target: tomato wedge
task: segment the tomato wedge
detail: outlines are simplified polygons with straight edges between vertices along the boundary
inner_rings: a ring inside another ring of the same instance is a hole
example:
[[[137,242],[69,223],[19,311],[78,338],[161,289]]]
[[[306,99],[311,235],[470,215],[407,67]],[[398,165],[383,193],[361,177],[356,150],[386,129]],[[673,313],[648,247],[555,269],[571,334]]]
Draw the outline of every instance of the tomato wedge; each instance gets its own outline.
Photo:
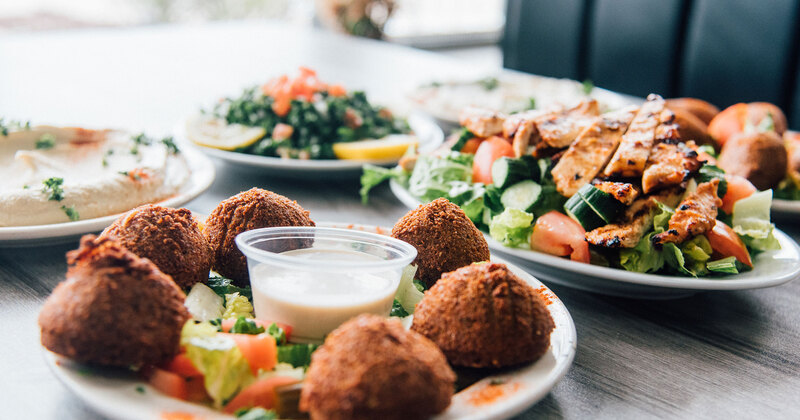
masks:
[[[221,333],[230,337],[235,341],[237,346],[250,366],[252,373],[257,376],[259,369],[270,370],[277,364],[277,348],[275,339],[268,334],[264,333],[256,335]]]
[[[753,266],[751,258],[745,245],[736,232],[730,227],[721,221],[717,220],[713,229],[705,234],[712,248],[714,255],[722,258],[731,256],[735,257],[738,261],[752,268]]]
[[[741,199],[748,197],[757,191],[757,188],[747,179],[741,176],[730,174],[725,174],[725,178],[727,182],[727,189],[725,194],[722,199],[722,210],[728,214],[732,214],[735,202]]]
[[[474,154],[476,153],[480,145],[483,141],[483,139],[476,137],[474,137],[466,141],[464,145],[460,151],[461,153]]]
[[[154,368],[150,374],[148,381],[149,384],[162,393],[174,398],[177,398],[183,400],[187,400],[188,395],[187,382],[185,378],[175,373],[158,368]]]
[[[179,375],[185,378],[200,377],[204,375],[198,370],[196,368],[192,362],[184,352],[176,356],[164,366],[165,370]]]
[[[558,256],[565,256],[569,255],[571,260],[586,263],[590,262],[589,246],[585,239],[585,230],[576,221],[557,211],[551,211],[537,218],[534,226],[530,242],[531,249],[537,251]]]
[[[720,147],[724,145],[727,140],[734,135],[742,131],[746,122],[748,113],[748,105],[745,103],[738,103],[723,110],[712,119],[708,126],[708,132],[717,142]]]
[[[273,377],[257,381],[248,386],[238,393],[224,408],[225,413],[234,413],[240,409],[245,408],[261,407],[266,409],[270,409],[274,407],[276,395],[275,388],[281,386],[293,384],[299,382],[297,379],[289,377]]]
[[[494,161],[501,157],[514,157],[514,152],[510,143],[501,137],[493,136],[481,142],[476,151],[473,162],[473,182],[480,182],[488,185],[492,183],[491,167]]]

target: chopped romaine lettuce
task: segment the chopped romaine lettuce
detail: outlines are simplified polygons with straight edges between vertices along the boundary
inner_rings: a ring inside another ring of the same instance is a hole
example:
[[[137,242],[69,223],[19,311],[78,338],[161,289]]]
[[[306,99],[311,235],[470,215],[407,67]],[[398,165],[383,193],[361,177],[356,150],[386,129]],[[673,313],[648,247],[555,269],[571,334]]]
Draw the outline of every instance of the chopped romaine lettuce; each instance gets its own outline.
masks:
[[[215,325],[210,322],[202,322],[194,320],[189,320],[184,325],[182,329],[180,342],[181,346],[186,346],[190,339],[197,337],[213,337],[220,331],[219,326]]]
[[[208,287],[210,288],[221,297],[225,298],[225,295],[237,292],[252,301],[252,293],[250,287],[238,287],[232,284],[232,280],[212,273],[208,281]]]
[[[225,310],[224,300],[209,287],[201,283],[195,283],[187,295],[184,304],[193,318],[202,321],[207,321],[213,319],[221,318]]]
[[[279,326],[275,323],[272,323],[265,331],[270,335],[276,340],[276,344],[280,346],[286,344],[287,340],[285,331]]]
[[[651,232],[643,237],[634,248],[625,248],[621,250],[619,254],[620,260],[620,264],[625,270],[644,273],[652,272],[656,272],[662,268],[665,262],[663,254],[654,248],[652,241],[652,237],[656,232]]]
[[[254,318],[253,307],[247,297],[241,295],[237,292],[225,295],[226,304],[225,307],[225,311],[222,317],[223,319],[232,318],[244,317],[249,318]]]
[[[242,420],[274,420],[278,418],[277,414],[272,410],[267,410],[263,408],[259,407],[254,408],[237,410],[234,414],[237,419]]]
[[[737,261],[735,257],[732,256],[713,261],[709,261],[706,266],[708,270],[715,273],[728,274],[738,274],[741,270],[742,264]]]
[[[426,202],[442,197],[450,199],[451,182],[461,182],[472,183],[472,167],[473,155],[452,152],[443,156],[420,155],[416,163],[415,167],[408,181],[409,192],[414,196]]]
[[[772,190],[768,190],[755,193],[748,197],[739,200],[734,204],[731,223],[733,229],[742,239],[748,247],[754,250],[761,251],[780,249],[780,245],[773,234],[774,226],[770,221],[770,209],[772,198]]]
[[[794,200],[800,200],[800,180],[796,174],[791,174],[782,180],[774,190],[774,197],[779,199]]]
[[[415,307],[424,296],[423,292],[419,290],[414,282],[414,276],[417,270],[416,265],[409,265],[403,269],[399,286],[395,296],[395,300],[405,312],[405,315],[392,315],[395,316],[406,316],[414,313]]]
[[[489,228],[490,236],[494,239],[510,247],[516,247],[529,243],[534,215],[530,213],[516,209],[510,208],[505,210],[500,214],[492,218]]]
[[[243,387],[250,383],[254,378],[248,363],[232,338],[221,334],[216,334],[212,336],[199,336],[190,338],[185,346],[187,356],[198,370],[203,374],[206,391],[213,401],[216,407],[221,407]]]
[[[680,249],[685,259],[684,268],[698,276],[707,274],[706,263],[710,258],[713,251],[707,238],[703,235],[698,235],[680,245]]]
[[[369,192],[375,187],[387,180],[391,179],[395,179],[405,183],[408,176],[404,170],[400,167],[390,168],[386,168],[369,164],[365,164],[363,167],[363,171],[361,177],[361,186],[360,193],[363,204],[367,204]]]

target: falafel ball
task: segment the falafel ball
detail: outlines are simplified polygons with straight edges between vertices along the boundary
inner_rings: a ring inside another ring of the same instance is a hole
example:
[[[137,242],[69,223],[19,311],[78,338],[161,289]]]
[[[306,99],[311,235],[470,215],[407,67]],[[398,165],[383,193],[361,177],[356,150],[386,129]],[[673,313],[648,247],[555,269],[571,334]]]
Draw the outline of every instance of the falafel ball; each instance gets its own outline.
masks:
[[[300,410],[309,411],[312,419],[409,419],[426,418],[443,411],[449,406],[454,390],[455,376],[442,353],[436,345],[423,336],[405,329],[398,320],[390,320],[373,314],[364,314],[350,320],[328,335],[323,346],[314,353],[307,373],[300,400]]]
[[[741,133],[734,135],[725,143],[717,160],[719,166],[729,174],[741,176],[748,179],[758,190],[765,190],[775,187],[786,176],[788,165],[788,153],[783,140],[776,132],[767,132]]]
[[[140,257],[149,259],[164,273],[170,275],[178,286],[185,289],[199,282],[207,283],[212,257],[211,247],[189,210],[184,208],[176,209],[147,204],[134,209],[119,218],[101,233],[101,237],[113,238],[121,245]]]
[[[158,364],[178,354],[181,329],[190,316],[184,305],[185,295],[169,276],[163,273],[149,260],[139,257],[109,238],[95,238],[93,234],[82,237],[79,249],[66,253],[69,266],[66,279],[57,286],[42,307],[38,320],[41,331],[41,342],[47,349],[82,363],[122,367]]]
[[[416,277],[430,287],[445,273],[470,264],[474,262],[487,261],[490,257],[488,245],[484,237],[462,210],[456,205],[442,197],[411,211],[399,220],[392,229],[391,236],[415,246],[419,254],[414,262],[418,268]]]
[[[504,264],[492,263],[470,265],[446,274],[427,292],[422,300],[417,304],[411,329],[426,336],[439,346],[452,365],[477,368],[510,366],[534,361],[540,358],[550,346],[550,335],[554,327],[554,322],[542,298],[534,289],[511,272]]]
[[[315,226],[314,222],[309,218],[309,212],[305,210],[296,202],[273,192],[257,188],[252,188],[227,199],[221,202],[212,212],[206,221],[205,233],[212,248],[214,257],[212,266],[214,270],[224,276],[232,279],[238,286],[247,285],[249,278],[247,267],[246,258],[235,244],[235,237],[242,232],[258,228],[290,226]]]

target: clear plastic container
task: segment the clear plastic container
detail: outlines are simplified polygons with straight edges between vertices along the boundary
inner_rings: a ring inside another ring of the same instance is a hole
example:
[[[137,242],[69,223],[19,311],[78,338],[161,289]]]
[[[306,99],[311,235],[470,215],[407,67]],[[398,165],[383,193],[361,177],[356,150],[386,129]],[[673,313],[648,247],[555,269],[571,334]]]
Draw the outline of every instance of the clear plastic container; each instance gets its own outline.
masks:
[[[280,322],[293,326],[292,341],[303,342],[321,342],[327,334],[352,317],[364,313],[372,313],[388,317],[400,281],[402,270],[416,258],[417,252],[414,246],[388,236],[354,230],[318,227],[278,227],[250,230],[236,236],[236,244],[247,258],[256,319]]]

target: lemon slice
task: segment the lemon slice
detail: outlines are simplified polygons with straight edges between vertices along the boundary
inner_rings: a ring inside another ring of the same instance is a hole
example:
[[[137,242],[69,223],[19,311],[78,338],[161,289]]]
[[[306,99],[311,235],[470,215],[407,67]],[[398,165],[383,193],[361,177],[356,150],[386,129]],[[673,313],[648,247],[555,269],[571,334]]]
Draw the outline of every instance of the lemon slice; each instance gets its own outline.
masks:
[[[208,116],[198,115],[188,120],[186,124],[186,137],[197,145],[229,151],[249,146],[253,144],[265,136],[266,130],[261,127],[251,127],[239,124],[228,124],[225,120]]]
[[[406,151],[410,146],[419,144],[417,138],[412,135],[391,135],[380,139],[374,139],[351,142],[346,142],[334,143],[332,147],[335,155],[338,159],[353,160],[381,160],[398,159],[403,156]]]

